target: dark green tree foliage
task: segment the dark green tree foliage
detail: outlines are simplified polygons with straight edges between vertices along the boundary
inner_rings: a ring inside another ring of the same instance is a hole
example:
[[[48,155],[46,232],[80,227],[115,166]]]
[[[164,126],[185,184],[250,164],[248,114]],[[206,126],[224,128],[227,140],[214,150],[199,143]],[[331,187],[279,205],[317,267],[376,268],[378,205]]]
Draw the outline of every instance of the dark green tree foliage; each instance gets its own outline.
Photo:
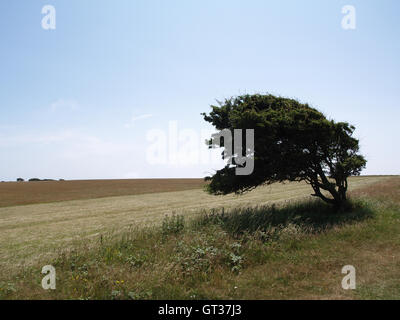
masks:
[[[366,165],[366,161],[362,155],[358,154],[359,146],[358,140],[352,137],[355,128],[347,123],[328,120],[322,113],[306,104],[301,103],[295,100],[271,95],[257,95],[245,95],[219,102],[217,106],[212,106],[212,111],[208,114],[203,113],[204,119],[209,122],[218,130],[230,129],[233,134],[233,129],[254,129],[254,140],[255,150],[253,155],[248,150],[243,154],[247,157],[254,157],[254,170],[252,174],[247,176],[235,175],[235,154],[231,158],[231,164],[218,171],[211,177],[205,178],[211,182],[207,185],[208,191],[213,194],[243,193],[260,185],[286,181],[305,181],[310,184],[314,191],[314,195],[331,204],[340,207],[345,203],[348,185],[347,178],[352,175],[359,175],[361,171]],[[243,134],[243,147],[247,144]]]

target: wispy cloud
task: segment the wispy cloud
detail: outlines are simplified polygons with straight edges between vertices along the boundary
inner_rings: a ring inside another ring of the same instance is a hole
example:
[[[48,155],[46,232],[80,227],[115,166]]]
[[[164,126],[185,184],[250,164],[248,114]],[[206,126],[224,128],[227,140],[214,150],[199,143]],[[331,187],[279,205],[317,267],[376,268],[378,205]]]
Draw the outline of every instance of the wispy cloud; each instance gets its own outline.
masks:
[[[76,159],[93,156],[102,156],[118,154],[125,154],[134,148],[134,146],[130,144],[113,141],[104,140],[94,135],[87,134],[74,130],[64,130],[59,132],[43,134],[26,134],[9,137],[11,136],[0,135],[0,148],[20,146],[22,147],[31,146],[50,146],[50,150],[58,147],[62,150],[60,155],[70,159]]]
[[[79,108],[79,106],[78,102],[72,99],[59,99],[51,104],[50,107],[52,111],[61,110],[75,110]]]
[[[153,114],[144,114],[137,116],[133,116],[130,121],[129,123],[125,124],[126,129],[127,128],[131,128],[134,124],[136,122],[140,120],[142,120],[150,118],[154,116]]]
[[[32,144],[46,144],[65,141],[73,137],[74,136],[73,132],[69,131],[65,131],[60,133],[50,134],[22,134],[14,136],[4,135],[0,135],[0,146],[4,147],[5,146],[19,145]]]

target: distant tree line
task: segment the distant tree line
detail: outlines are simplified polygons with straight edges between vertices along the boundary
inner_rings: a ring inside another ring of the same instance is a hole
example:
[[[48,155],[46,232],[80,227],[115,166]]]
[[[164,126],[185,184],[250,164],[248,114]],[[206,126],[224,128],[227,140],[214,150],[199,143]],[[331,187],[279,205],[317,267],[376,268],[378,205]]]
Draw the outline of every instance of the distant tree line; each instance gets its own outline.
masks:
[[[42,179],[36,178],[32,178],[27,181],[31,182],[46,181],[56,181],[58,180],[52,179]],[[23,182],[26,181],[22,178],[17,178],[16,181],[19,182]],[[65,181],[64,179],[60,179],[57,181]]]

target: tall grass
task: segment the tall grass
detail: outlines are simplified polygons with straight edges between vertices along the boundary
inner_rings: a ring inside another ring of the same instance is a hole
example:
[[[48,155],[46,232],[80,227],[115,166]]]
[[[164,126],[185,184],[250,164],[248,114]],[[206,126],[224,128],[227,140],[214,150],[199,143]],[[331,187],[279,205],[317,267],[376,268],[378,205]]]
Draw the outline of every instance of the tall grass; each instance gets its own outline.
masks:
[[[299,249],[304,241],[311,236],[327,231],[336,226],[349,225],[372,218],[374,214],[372,206],[364,201],[352,202],[347,211],[339,214],[330,207],[319,201],[304,201],[278,206],[274,205],[251,208],[240,208],[229,211],[221,210],[208,212],[187,221],[180,215],[166,216],[162,225],[144,228],[135,228],[117,236],[109,234],[100,237],[97,246],[88,248],[84,245],[73,250],[66,250],[51,262],[57,269],[57,289],[53,292],[44,292],[40,285],[41,277],[39,265],[22,271],[19,275],[11,279],[0,279],[0,298],[8,299],[19,298],[48,299],[191,299],[235,297],[235,291],[226,291],[221,295],[208,289],[223,279],[233,281],[248,269],[264,264],[274,257],[282,256]]]
[[[223,209],[219,210],[213,210],[209,213],[204,213],[201,217],[196,219],[192,222],[194,226],[204,226],[210,224],[217,224],[232,235],[237,237],[245,233],[253,233],[257,231],[266,232],[272,230],[281,229],[291,225],[299,228],[306,232],[313,233],[319,233],[338,225],[364,220],[372,217],[374,213],[369,203],[361,200],[349,202],[345,210],[339,213],[332,207],[319,200],[310,200],[293,202],[278,206],[274,204],[266,206],[261,206],[253,208],[238,208],[226,213]]]

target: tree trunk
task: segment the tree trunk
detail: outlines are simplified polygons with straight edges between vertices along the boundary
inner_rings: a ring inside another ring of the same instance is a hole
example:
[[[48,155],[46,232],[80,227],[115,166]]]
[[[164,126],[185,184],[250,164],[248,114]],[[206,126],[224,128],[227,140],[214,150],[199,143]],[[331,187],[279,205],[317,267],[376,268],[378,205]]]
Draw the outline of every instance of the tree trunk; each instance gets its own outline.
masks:
[[[336,181],[336,185],[338,186],[338,190],[336,190],[335,185],[329,182],[329,181],[323,173],[324,172],[320,172],[319,174],[323,183],[319,182],[318,176],[315,176],[313,180],[311,181],[311,185],[315,193],[312,195],[318,197],[325,202],[329,204],[333,205],[336,211],[341,211],[345,209],[347,201],[346,193],[347,189],[347,179],[340,181]],[[328,191],[332,195],[332,199],[322,194],[321,189]]]

